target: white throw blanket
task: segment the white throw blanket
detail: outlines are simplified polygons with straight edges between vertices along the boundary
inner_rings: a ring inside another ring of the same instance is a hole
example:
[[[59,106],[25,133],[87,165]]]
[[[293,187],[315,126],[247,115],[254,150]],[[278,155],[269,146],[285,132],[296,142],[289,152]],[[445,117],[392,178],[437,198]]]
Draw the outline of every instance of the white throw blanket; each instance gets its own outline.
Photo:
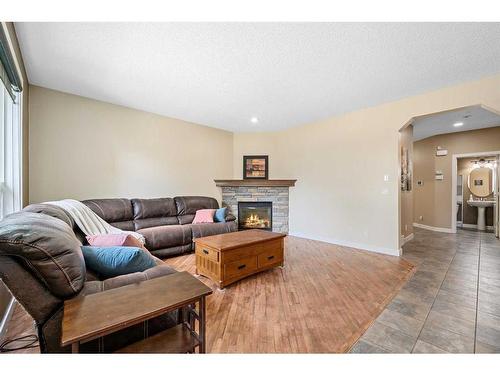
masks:
[[[127,233],[138,239],[144,244],[145,240],[141,234],[131,231],[124,231],[118,228],[112,226],[100,217],[84,204],[79,201],[71,199],[64,199],[64,200],[45,202],[45,203],[57,206],[65,210],[73,219],[78,226],[86,236],[104,234],[123,233]]]

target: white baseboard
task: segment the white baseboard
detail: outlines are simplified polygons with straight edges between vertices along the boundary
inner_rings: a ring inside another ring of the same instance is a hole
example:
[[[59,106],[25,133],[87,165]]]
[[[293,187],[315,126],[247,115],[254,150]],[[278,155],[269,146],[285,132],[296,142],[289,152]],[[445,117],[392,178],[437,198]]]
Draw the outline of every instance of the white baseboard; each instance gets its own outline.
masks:
[[[0,339],[2,338],[5,332],[4,332],[6,328],[7,324],[11,317],[14,309],[15,299],[11,297],[11,300],[0,322]]]
[[[401,241],[401,246],[402,246],[413,239],[414,237],[414,233],[409,234],[407,237],[403,237],[403,235]]]
[[[401,249],[395,249],[387,248],[365,244],[346,241],[335,239],[329,237],[317,236],[312,236],[305,233],[297,232],[290,232],[289,235],[309,239],[319,241],[342,246],[373,252],[389,255],[396,256],[400,256],[402,253]]]
[[[418,228],[425,229],[438,232],[449,233],[455,233],[455,231],[453,229],[449,228],[445,228],[430,226],[422,224],[417,223],[413,223],[413,226]]]
[[[460,226],[464,228],[477,229],[477,225],[475,224],[463,224]],[[494,230],[495,227],[493,226],[486,226],[486,229],[489,230]]]

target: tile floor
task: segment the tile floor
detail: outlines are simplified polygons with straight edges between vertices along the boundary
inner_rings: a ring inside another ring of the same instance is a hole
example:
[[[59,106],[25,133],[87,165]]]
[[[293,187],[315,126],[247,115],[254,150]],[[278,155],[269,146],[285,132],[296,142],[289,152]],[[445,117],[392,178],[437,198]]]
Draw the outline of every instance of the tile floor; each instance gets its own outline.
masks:
[[[417,270],[414,275],[355,345],[350,350],[354,353],[500,353],[500,242],[493,234],[462,230],[455,234],[446,234],[415,228],[415,238],[404,246],[402,256],[417,266]]]

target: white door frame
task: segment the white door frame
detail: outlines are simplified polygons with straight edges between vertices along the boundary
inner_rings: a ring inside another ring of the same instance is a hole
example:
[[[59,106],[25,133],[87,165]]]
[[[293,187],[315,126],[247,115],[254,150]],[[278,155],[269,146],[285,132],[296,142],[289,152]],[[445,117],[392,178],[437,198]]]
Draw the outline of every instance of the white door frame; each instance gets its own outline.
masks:
[[[456,189],[457,179],[457,160],[460,158],[478,157],[485,156],[496,156],[497,158],[497,169],[499,169],[498,164],[500,164],[498,160],[500,160],[500,151],[491,151],[487,152],[479,152],[460,154],[452,154],[452,182],[451,191],[452,189],[451,200],[452,203],[451,208],[451,227],[452,233],[457,233],[457,225],[456,214],[455,210],[457,193]],[[498,188],[500,184],[499,181],[499,176],[497,171],[496,182],[497,186],[493,187],[497,192],[497,211],[498,209]],[[497,227],[499,224],[497,219],[497,221]],[[467,183],[464,180],[463,183]]]
[[[497,180],[496,178],[497,183],[496,190],[497,188],[496,195],[496,209],[494,213],[495,217],[496,226],[495,227],[495,235],[498,239],[500,236],[500,180],[499,182],[500,174],[500,155],[497,155],[497,171],[496,169],[497,176]]]

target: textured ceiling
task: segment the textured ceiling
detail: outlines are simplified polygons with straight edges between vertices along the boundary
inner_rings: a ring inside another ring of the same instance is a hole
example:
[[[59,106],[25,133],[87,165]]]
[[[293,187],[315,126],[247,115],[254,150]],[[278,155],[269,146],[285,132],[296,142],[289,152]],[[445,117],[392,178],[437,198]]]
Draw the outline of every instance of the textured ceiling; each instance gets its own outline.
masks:
[[[37,85],[201,124],[234,131],[262,131],[284,129],[462,82],[500,73],[500,23],[214,23],[15,23],[30,82]],[[260,120],[256,125],[249,120],[255,116]]]
[[[436,135],[449,133],[466,131],[500,126],[500,115],[479,106],[469,107],[426,116],[419,117],[412,123],[414,128],[413,133],[413,140],[416,141]],[[460,122],[464,125],[457,127],[453,125]]]

